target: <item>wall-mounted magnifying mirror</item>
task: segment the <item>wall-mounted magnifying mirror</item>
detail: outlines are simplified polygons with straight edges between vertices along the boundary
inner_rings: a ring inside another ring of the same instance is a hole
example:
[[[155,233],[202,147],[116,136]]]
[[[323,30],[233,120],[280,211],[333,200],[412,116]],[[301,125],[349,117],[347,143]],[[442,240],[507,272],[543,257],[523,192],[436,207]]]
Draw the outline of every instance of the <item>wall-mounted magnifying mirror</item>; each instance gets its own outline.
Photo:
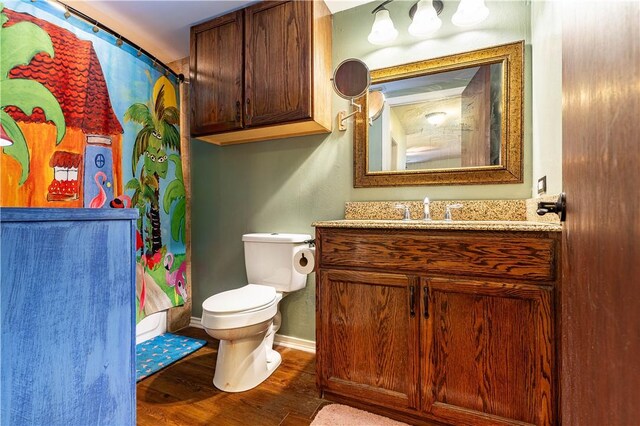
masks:
[[[354,99],[364,95],[368,89],[370,84],[370,75],[369,70],[365,63],[358,59],[351,58],[343,61],[335,69],[332,81],[334,89],[340,97],[350,100],[351,104],[355,109],[349,114],[345,111],[341,111],[338,116],[338,126],[339,130],[346,130],[345,120],[362,110],[362,106],[354,102]]]

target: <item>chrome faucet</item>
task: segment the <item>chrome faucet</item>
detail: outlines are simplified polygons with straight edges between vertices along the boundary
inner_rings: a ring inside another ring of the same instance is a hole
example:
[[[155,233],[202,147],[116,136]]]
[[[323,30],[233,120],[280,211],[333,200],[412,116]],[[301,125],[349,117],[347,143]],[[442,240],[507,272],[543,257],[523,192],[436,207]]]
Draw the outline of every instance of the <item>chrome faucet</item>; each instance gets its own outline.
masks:
[[[458,209],[463,207],[463,204],[459,203],[455,203],[457,204],[451,204],[446,206],[446,208],[444,220],[447,221],[452,221],[452,218],[451,209]]]
[[[409,209],[407,205],[403,204],[397,204],[396,203],[395,208],[400,209],[404,209],[404,215],[402,220],[404,221],[408,221],[411,220],[410,210]]]
[[[431,220],[430,209],[430,201],[428,197],[425,197],[423,201],[424,213],[423,220],[427,221]]]

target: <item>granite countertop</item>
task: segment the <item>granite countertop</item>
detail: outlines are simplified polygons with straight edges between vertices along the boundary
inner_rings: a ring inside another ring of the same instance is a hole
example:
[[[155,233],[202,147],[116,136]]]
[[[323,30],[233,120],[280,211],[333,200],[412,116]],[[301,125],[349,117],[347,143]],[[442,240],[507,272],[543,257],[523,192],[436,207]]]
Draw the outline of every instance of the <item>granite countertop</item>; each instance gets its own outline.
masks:
[[[562,228],[561,224],[557,223],[535,222],[529,221],[468,221],[456,220],[448,222],[441,220],[434,220],[430,221],[416,220],[405,221],[401,220],[364,220],[351,219],[347,220],[317,221],[311,225],[317,227],[340,228],[371,229],[418,229],[451,230],[486,231],[520,231],[543,232],[561,232]]]

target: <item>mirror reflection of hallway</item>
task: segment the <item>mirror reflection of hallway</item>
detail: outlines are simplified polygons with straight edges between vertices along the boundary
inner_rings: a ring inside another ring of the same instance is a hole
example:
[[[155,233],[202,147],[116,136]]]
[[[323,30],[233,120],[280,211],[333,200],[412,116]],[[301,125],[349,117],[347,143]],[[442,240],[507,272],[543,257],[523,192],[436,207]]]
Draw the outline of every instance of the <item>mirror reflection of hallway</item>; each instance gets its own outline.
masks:
[[[371,87],[370,95],[374,93],[384,93],[385,102],[380,114],[372,121],[369,133],[369,171],[388,171],[441,169],[500,165],[501,133],[502,62],[447,72],[377,84]],[[395,155],[390,153],[395,149]]]

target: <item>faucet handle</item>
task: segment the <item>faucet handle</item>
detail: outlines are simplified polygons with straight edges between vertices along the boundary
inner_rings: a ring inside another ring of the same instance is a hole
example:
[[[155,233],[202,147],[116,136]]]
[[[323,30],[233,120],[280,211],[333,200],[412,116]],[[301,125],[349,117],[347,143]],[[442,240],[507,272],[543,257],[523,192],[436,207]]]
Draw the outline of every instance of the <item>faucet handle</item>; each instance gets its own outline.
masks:
[[[407,220],[411,220],[410,211],[407,205],[399,203],[394,206],[394,207],[398,209],[404,209],[404,215],[402,220],[409,221]]]
[[[456,204],[450,204],[446,206],[446,208],[444,220],[447,221],[451,221],[452,219],[451,209],[458,209],[463,207],[463,204],[459,203],[454,203]]]
[[[428,221],[432,220],[431,219],[430,208],[430,201],[428,197],[429,196],[425,197],[423,201],[423,205],[424,211],[423,220]]]

